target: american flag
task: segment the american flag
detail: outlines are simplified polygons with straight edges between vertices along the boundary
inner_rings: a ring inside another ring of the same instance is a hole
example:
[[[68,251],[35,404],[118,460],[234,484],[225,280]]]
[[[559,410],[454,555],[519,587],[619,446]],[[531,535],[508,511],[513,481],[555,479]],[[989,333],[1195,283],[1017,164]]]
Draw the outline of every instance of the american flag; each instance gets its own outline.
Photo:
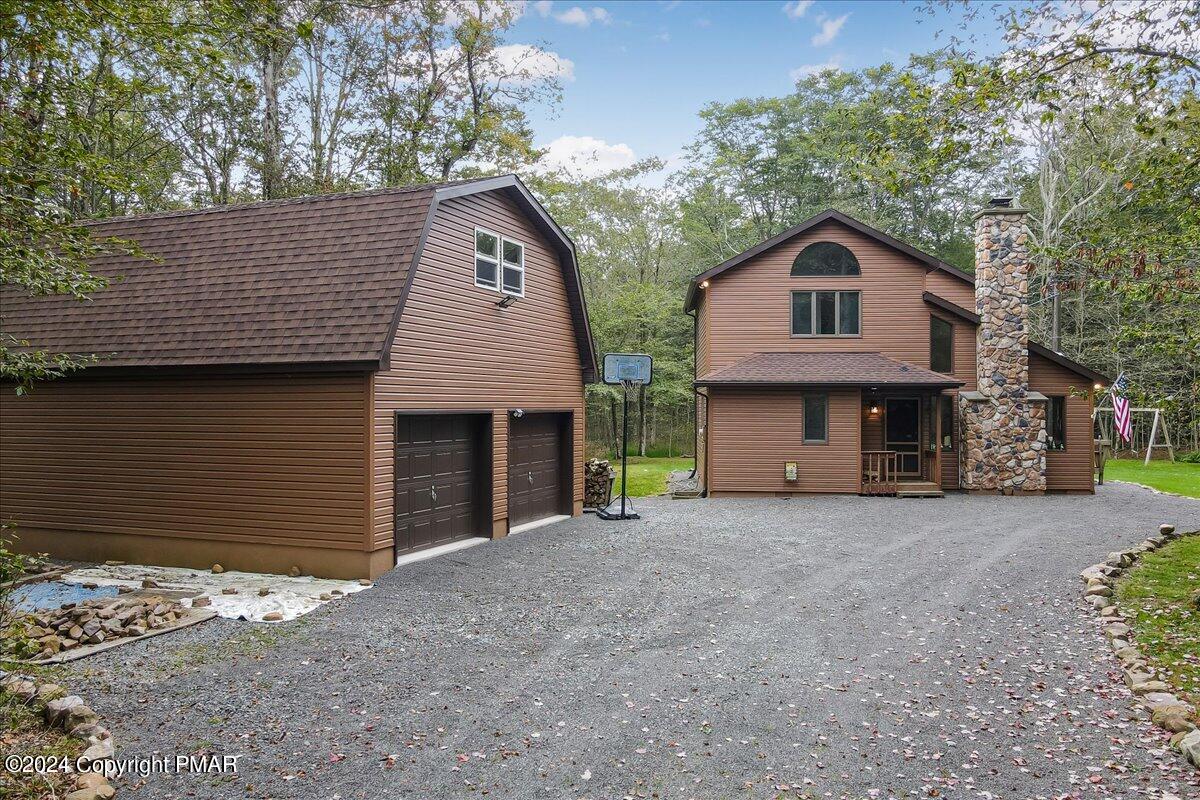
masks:
[[[1128,382],[1125,376],[1122,372],[1111,387],[1114,412],[1114,426],[1119,436],[1126,442],[1131,441],[1131,417],[1129,400],[1120,394],[1127,388]]]

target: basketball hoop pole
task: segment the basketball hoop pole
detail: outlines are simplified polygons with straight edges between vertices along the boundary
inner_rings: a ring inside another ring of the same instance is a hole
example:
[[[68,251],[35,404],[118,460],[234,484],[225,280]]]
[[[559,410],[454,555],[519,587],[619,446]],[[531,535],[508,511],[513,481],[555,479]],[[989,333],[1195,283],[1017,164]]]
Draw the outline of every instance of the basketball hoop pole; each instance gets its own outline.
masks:
[[[622,455],[621,502],[621,511],[620,518],[626,519],[627,458],[628,444],[628,422],[629,390],[633,382],[628,380],[623,382],[623,416]]]

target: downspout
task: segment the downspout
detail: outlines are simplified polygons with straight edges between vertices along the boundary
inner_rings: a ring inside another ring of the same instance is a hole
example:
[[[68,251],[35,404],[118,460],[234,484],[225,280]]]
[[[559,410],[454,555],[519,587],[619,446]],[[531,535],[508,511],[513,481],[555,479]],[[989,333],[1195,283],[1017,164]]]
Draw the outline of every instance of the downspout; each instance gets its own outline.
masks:
[[[700,394],[695,384],[697,365],[698,333],[698,316],[695,309],[684,312],[693,318],[693,393],[694,397],[693,430],[693,468],[688,479],[695,478],[698,470],[698,416],[699,400]]]

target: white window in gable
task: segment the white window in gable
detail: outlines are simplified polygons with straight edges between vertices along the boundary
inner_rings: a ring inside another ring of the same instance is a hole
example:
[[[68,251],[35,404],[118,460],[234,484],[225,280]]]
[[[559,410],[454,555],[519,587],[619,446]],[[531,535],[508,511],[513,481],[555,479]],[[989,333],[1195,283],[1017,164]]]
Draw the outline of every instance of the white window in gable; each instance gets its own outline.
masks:
[[[475,233],[475,284],[481,287],[493,289],[498,289],[500,237],[488,231],[476,228]]]
[[[520,297],[524,297],[524,277],[525,273],[524,260],[524,249],[523,245],[505,238],[502,242],[502,292]]]

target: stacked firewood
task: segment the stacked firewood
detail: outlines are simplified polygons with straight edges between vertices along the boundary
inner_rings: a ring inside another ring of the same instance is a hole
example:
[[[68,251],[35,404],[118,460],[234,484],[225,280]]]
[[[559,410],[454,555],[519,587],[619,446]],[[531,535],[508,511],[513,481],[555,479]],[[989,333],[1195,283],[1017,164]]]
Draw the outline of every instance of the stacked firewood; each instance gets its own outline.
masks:
[[[608,504],[611,497],[611,488],[615,474],[609,461],[600,459],[590,459],[585,464],[585,489],[584,506],[591,508],[601,508]]]

